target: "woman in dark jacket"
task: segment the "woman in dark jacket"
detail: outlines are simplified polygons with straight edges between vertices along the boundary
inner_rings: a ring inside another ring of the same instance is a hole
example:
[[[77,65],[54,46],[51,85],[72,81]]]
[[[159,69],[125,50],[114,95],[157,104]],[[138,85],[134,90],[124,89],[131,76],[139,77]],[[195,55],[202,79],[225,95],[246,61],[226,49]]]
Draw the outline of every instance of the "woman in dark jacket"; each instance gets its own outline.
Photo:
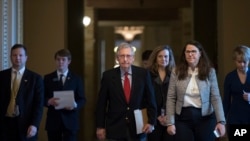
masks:
[[[150,134],[148,136],[148,141],[172,141],[174,137],[169,135],[166,130],[166,98],[167,94],[170,75],[171,71],[175,66],[175,62],[173,52],[169,45],[163,45],[155,48],[151,54],[149,60],[149,68],[151,75],[152,81],[153,87],[154,85],[155,96],[157,107],[157,122],[155,126],[155,130]]]

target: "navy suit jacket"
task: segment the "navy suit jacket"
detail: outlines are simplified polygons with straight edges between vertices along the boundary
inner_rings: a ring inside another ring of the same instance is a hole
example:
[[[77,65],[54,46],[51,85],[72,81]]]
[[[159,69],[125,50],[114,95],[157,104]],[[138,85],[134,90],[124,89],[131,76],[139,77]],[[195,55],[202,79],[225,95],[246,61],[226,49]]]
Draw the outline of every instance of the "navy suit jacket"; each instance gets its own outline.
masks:
[[[63,126],[70,130],[75,130],[79,129],[79,112],[80,108],[82,108],[86,101],[83,89],[84,86],[81,78],[70,71],[68,73],[62,89],[61,89],[56,71],[52,72],[52,73],[45,75],[44,79],[45,93],[45,99],[44,104],[47,108],[48,107],[46,123],[46,130],[60,130],[63,123]],[[48,100],[53,97],[53,92],[55,91],[59,91],[62,90],[73,90],[74,92],[74,96],[76,104],[77,102],[77,106],[75,109],[71,110],[64,110],[66,109],[57,110],[52,106],[48,106]]]
[[[43,94],[44,96],[44,87],[42,77],[36,73],[31,71],[27,69],[25,69],[25,70],[20,83],[20,87],[17,94],[16,103],[19,107],[20,115],[18,118],[19,129],[21,133],[25,135],[27,134],[27,130],[30,125],[35,125],[38,129],[39,127],[43,112],[43,107],[44,99]],[[3,123],[2,122],[7,110],[10,101],[11,91],[11,72],[12,72],[11,68],[1,71],[0,74],[0,117],[1,115],[0,123],[1,129],[4,130],[9,127],[2,127]]]
[[[109,70],[103,73],[101,84],[101,88],[100,88],[96,111],[96,120],[97,128],[106,128],[106,135],[109,140],[109,138],[113,139],[126,138],[127,136],[127,125],[129,128],[132,136],[136,136],[136,130],[134,114],[134,110],[143,108],[143,105],[146,106],[148,114],[148,123],[154,125],[156,121],[156,105],[155,101],[154,92],[150,76],[149,71],[145,69],[134,66],[132,66],[132,75],[131,94],[129,103],[126,102],[121,79],[121,74],[120,67]]]
[[[227,123],[230,124],[250,124],[250,106],[249,102],[244,100],[243,97],[243,90],[249,93],[250,91],[250,72],[248,69],[246,80],[244,84],[242,83],[241,82],[237,73],[237,70],[235,69],[226,75],[224,82],[224,92],[223,103],[226,119],[227,117]]]

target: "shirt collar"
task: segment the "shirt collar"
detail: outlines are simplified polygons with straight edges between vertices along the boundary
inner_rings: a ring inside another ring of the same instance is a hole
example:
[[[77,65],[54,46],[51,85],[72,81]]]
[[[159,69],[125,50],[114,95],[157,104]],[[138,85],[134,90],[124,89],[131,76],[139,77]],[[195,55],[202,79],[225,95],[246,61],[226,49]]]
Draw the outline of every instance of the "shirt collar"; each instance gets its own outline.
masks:
[[[196,67],[194,71],[191,69],[191,67],[188,68],[188,73],[192,75],[197,75],[198,73],[198,68]]]
[[[62,73],[57,70],[57,75],[60,76],[60,74],[64,74],[62,75],[67,76],[68,72],[68,70],[66,70],[66,71]]]
[[[132,71],[131,66],[128,71],[127,71],[130,76],[132,73]],[[121,75],[122,77],[125,73],[125,71],[121,69],[120,68]]]
[[[13,68],[12,67],[12,72],[16,72],[14,71],[19,72],[22,76],[25,70],[25,67],[21,68],[23,69],[17,70]]]

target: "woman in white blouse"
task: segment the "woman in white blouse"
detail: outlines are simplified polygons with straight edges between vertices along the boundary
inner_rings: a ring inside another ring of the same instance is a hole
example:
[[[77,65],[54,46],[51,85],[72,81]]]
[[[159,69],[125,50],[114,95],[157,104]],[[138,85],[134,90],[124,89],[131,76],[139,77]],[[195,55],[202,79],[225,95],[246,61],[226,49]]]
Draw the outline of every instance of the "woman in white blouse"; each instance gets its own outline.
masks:
[[[215,69],[213,68],[205,51],[200,43],[196,41],[188,41],[182,51],[181,57],[179,63],[176,67],[171,73],[167,97],[167,131],[171,135],[176,135],[175,138],[176,141],[211,141],[215,140],[214,130],[218,131],[219,136],[224,136],[225,132],[225,120],[223,108],[221,98],[219,91]]]

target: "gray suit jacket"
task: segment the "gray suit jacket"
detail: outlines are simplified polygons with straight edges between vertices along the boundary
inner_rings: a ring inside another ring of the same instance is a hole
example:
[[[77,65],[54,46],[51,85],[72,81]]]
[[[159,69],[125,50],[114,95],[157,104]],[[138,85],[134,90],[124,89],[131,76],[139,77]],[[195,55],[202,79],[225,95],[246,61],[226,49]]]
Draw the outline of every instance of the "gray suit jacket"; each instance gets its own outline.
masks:
[[[211,115],[214,111],[218,122],[221,121],[225,121],[224,113],[220,94],[218,86],[216,74],[214,69],[211,69],[209,76],[206,80],[202,80],[204,81],[198,79],[198,76],[196,76],[196,80],[199,90],[201,98],[201,102],[202,108],[201,106],[202,116]],[[184,102],[184,95],[185,95],[188,84],[191,78],[191,74],[184,80],[178,80],[178,76],[176,75],[175,71],[172,71],[168,90],[167,101],[167,123],[168,125],[175,124],[175,114],[176,114],[180,115]]]

